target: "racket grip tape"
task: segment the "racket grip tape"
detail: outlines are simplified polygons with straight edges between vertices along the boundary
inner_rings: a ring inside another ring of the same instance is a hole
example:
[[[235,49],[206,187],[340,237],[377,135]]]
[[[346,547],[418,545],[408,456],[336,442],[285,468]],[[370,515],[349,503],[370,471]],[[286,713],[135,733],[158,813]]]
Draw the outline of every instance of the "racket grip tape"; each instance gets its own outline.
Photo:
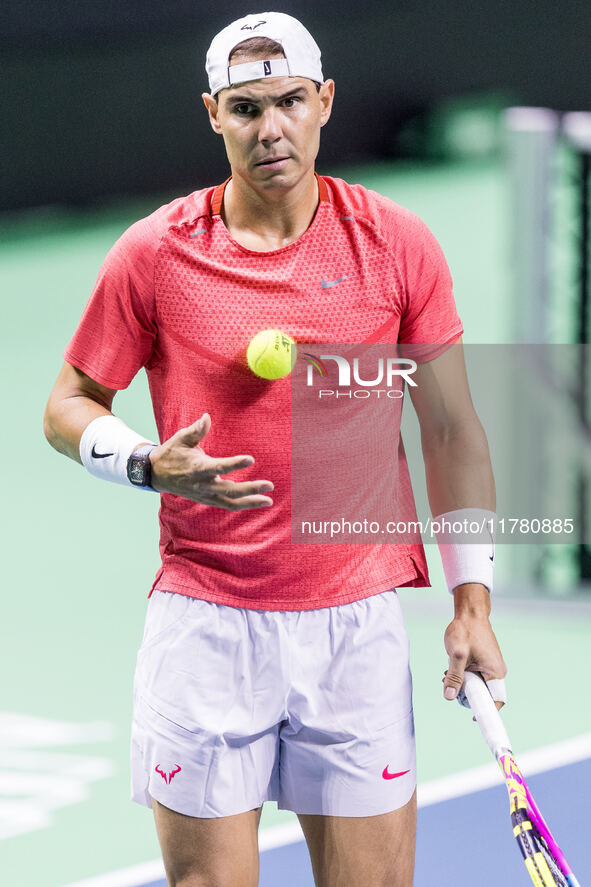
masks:
[[[502,720],[486,684],[480,675],[466,670],[463,690],[484,738],[494,756],[498,759],[501,755],[512,752],[510,741]]]

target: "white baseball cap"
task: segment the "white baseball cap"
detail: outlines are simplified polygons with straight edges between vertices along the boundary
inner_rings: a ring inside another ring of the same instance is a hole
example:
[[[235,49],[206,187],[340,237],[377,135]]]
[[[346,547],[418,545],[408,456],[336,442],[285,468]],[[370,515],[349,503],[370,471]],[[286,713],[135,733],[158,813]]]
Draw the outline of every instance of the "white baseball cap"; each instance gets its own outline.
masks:
[[[320,50],[310,33],[297,19],[284,13],[265,12],[258,14],[251,14],[233,22],[215,36],[208,50],[205,65],[209,81],[210,94],[215,95],[221,90],[234,84],[272,76],[306,77],[320,83],[324,81],[322,71]],[[281,44],[285,58],[250,62],[229,66],[229,57],[235,46],[245,40],[257,36],[264,36]]]

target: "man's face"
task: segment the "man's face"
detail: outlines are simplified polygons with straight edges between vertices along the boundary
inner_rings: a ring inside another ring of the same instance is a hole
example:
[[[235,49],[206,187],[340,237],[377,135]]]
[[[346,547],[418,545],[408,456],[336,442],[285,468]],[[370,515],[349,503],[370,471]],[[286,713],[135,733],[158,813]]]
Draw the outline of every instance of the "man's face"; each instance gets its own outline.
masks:
[[[334,81],[326,81],[317,92],[314,82],[306,78],[283,76],[251,81],[221,90],[216,100],[209,94],[203,95],[213,129],[223,136],[233,176],[240,176],[257,189],[284,188],[292,186],[313,166],[318,151],[321,126],[329,119],[334,91]],[[259,60],[255,57],[247,61]]]

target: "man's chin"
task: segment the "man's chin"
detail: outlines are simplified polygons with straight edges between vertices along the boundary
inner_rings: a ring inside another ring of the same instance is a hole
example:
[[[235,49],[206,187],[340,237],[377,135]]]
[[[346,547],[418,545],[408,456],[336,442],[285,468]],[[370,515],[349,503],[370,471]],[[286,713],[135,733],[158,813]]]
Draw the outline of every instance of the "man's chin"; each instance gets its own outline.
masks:
[[[284,173],[278,173],[273,175],[268,175],[257,180],[259,185],[269,189],[276,188],[283,188],[288,187],[296,183],[297,179],[292,173],[291,175]]]
[[[274,168],[270,169],[265,166],[257,165],[251,168],[249,177],[253,186],[271,190],[274,188],[283,189],[289,188],[294,186],[301,182],[308,174],[309,168],[305,167],[303,168],[300,162],[290,157],[287,163],[280,168]],[[313,172],[313,163],[311,169]]]

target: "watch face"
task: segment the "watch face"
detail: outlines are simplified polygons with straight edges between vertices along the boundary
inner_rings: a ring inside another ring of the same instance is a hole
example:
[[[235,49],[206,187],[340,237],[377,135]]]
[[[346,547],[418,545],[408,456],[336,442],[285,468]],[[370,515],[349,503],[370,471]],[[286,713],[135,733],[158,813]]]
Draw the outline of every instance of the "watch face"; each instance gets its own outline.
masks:
[[[144,458],[131,458],[129,469],[129,478],[131,482],[142,486],[145,482],[146,468]]]

